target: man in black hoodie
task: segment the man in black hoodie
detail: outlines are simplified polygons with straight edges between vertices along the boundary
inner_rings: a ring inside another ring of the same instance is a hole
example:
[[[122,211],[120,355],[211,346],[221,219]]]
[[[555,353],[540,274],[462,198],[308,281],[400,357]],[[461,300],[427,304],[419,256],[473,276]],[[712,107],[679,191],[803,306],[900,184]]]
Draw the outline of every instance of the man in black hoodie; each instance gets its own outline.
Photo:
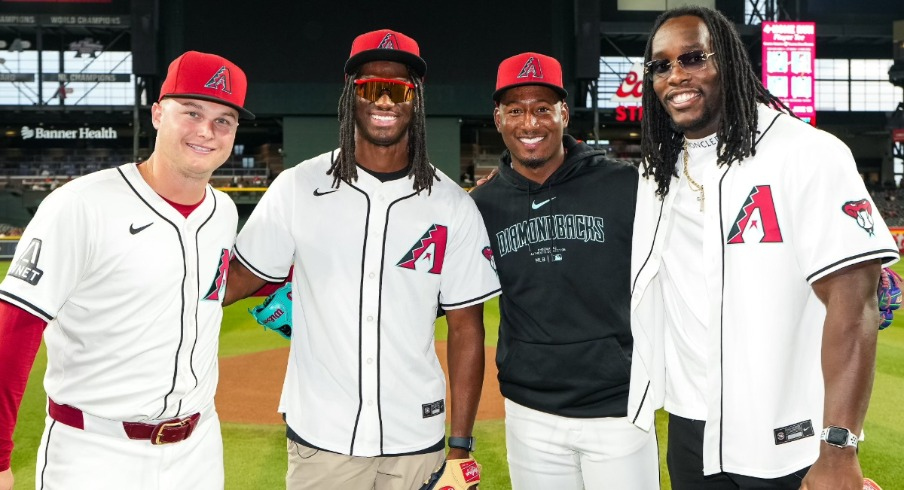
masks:
[[[496,83],[494,121],[508,149],[502,155],[497,177],[472,192],[488,230],[503,293],[500,302],[501,318],[497,359],[501,392],[506,399],[506,439],[513,489],[659,489],[657,444],[651,423],[637,424],[626,414],[633,345],[629,320],[631,244],[638,176],[634,167],[609,160],[601,153],[563,133],[570,119],[559,62],[539,53],[522,53],[501,62]]]

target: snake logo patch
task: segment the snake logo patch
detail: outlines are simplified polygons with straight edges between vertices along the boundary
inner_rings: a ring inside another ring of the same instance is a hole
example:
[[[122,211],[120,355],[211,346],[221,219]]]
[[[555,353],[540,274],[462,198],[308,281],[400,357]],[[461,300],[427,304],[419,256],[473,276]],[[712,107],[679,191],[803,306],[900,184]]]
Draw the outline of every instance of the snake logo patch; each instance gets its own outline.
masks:
[[[420,271],[424,271],[434,274],[440,274],[442,270],[447,242],[448,231],[446,226],[442,225],[433,224],[420,239],[406,254],[397,264],[397,266],[408,269]]]
[[[482,254],[490,263],[492,270],[498,274],[495,261],[491,247],[487,246],[482,249]]]
[[[858,201],[850,201],[845,203],[842,207],[842,211],[849,216],[855,219],[858,225],[867,232],[870,236],[874,236],[874,227],[875,225],[872,216],[872,208],[870,202],[865,199],[862,199]]]
[[[754,243],[781,243],[783,240],[771,191],[771,187],[767,185],[757,185],[752,188],[728,234],[727,244]]]

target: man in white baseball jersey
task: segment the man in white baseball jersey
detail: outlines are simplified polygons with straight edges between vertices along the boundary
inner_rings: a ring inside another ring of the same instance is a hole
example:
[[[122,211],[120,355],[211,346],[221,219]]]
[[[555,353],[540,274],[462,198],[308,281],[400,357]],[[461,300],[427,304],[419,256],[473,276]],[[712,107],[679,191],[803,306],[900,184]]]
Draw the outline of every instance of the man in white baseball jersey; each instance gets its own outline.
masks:
[[[715,10],[690,7],[664,12],[655,23],[645,54],[643,141],[644,172],[638,196],[632,263],[632,326],[639,353],[631,380],[669,412],[668,462],[673,489],[863,489],[856,449],[871,393],[878,324],[876,289],[881,267],[899,259],[896,245],[871,201],[848,148],[836,138],[795,118],[757,79],[733,24]],[[646,399],[630,398],[628,408],[640,417],[653,416]]]
[[[228,263],[237,225],[237,213],[231,198],[207,185],[211,174],[229,158],[240,117],[255,117],[243,108],[247,80],[241,69],[218,55],[189,51],[172,62],[151,115],[157,133],[156,147],[148,160],[86,175],[54,191],[45,199],[25,231],[5,280],[0,285],[0,428],[0,490],[13,486],[9,462],[16,413],[43,331],[49,360],[44,384],[48,397],[48,414],[36,465],[36,488],[97,489],[220,489],[224,486],[222,444],[214,399],[217,377],[217,346]]]
[[[346,83],[340,102],[340,148],[303,162],[279,175],[255,209],[237,239],[225,303],[250,295],[267,281],[281,281],[293,265],[293,326],[289,361],[280,407],[287,423],[289,463],[288,489],[380,490],[417,488],[445,458],[445,379],[434,349],[434,323],[439,306],[445,310],[449,325],[448,359],[451,388],[451,435],[446,470],[461,476],[461,490],[479,482],[477,467],[469,453],[473,448],[472,429],[481,390],[484,365],[482,302],[500,293],[486,231],[475,204],[453,180],[439,172],[427,159],[424,128],[423,79],[426,67],[415,41],[401,33],[385,29],[357,36],[345,67]]]

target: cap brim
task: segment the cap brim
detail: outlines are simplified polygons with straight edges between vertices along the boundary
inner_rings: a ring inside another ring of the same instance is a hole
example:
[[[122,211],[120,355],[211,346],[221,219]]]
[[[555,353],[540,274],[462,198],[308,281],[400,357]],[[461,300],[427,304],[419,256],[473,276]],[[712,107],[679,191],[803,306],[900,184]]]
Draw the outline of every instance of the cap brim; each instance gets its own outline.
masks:
[[[409,66],[421,77],[425,76],[426,68],[426,63],[422,58],[406,51],[386,49],[373,49],[371,50],[363,51],[349,58],[345,65],[345,73],[349,75],[353,73],[363,64],[373,61],[389,61],[398,62]]]
[[[568,95],[567,91],[562,88],[552,84],[540,83],[533,81],[529,82],[512,84],[496,90],[493,94],[493,100],[498,103],[502,95],[507,90],[521,86],[536,85],[547,87],[551,89],[561,96],[562,100],[566,99]]]
[[[181,98],[202,100],[221,104],[233,108],[238,112],[241,119],[247,119],[251,120],[255,119],[255,115],[242,107],[236,105],[228,102],[220,98],[201,94],[168,94],[161,97],[161,99],[174,97]]]

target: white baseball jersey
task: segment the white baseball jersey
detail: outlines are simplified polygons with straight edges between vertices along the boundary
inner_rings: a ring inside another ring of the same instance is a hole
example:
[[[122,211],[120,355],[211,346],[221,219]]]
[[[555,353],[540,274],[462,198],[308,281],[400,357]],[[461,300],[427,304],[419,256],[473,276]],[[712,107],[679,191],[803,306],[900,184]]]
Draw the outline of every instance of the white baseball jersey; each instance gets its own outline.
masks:
[[[48,358],[44,389],[56,403],[70,405],[94,416],[120,421],[149,421],[189,415],[212,407],[218,375],[217,352],[225,281],[237,223],[236,207],[227,195],[208,187],[203,202],[186,218],[154,192],[141,177],[134,163],[80,177],[53,192],[44,200],[23,235],[5,280],[0,285],[0,297],[49,322],[44,334]]]
[[[474,203],[451,179],[441,173],[431,192],[414,193],[410,178],[383,182],[359,169],[357,182],[332,188],[333,177],[326,174],[336,151],[315,157],[281,173],[259,203],[237,238],[236,257],[259,277],[273,282],[285,277],[293,263],[293,333],[280,410],[285,413],[288,425],[303,439],[316,447],[351,456],[372,456],[419,451],[432,446],[444,438],[445,379],[434,350],[434,325],[438,305],[448,310],[480,303],[500,293],[484,224]]]
[[[864,261],[879,259],[886,265],[898,260],[897,247],[864,186],[849,149],[838,139],[789,116],[760,105],[757,155],[727,167],[709,169],[701,181],[707,193],[703,227],[703,275],[710,302],[707,333],[706,426],[704,437],[704,474],[727,472],[763,478],[777,478],[812,464],[817,459],[823,420],[824,383],[820,359],[825,308],[813,291],[811,284],[836,270]],[[634,235],[632,328],[641,360],[634,383],[648,384],[650,400],[629,400],[629,409],[646,416],[649,409],[661,405],[665,368],[662,358],[662,309],[659,270],[675,192],[670,192],[664,202],[655,197],[655,181],[641,178]],[[687,184],[677,178],[671,187]]]

